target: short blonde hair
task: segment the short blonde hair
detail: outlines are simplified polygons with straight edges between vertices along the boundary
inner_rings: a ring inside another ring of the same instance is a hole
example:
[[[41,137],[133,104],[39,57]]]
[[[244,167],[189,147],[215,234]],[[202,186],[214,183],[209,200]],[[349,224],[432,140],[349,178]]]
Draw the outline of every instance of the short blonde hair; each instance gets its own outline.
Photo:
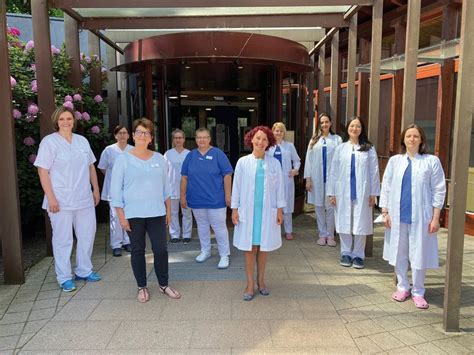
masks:
[[[275,122],[277,123],[274,123],[272,127],[272,131],[274,131],[278,128],[279,129],[285,133],[286,133],[286,127],[284,123],[280,122]]]
[[[52,114],[51,119],[53,126],[53,127],[56,132],[59,131],[59,127],[58,122],[60,117],[63,113],[67,112],[71,113],[74,122],[73,131],[76,129],[77,121],[76,117],[75,116],[74,110],[63,106],[58,106]]]

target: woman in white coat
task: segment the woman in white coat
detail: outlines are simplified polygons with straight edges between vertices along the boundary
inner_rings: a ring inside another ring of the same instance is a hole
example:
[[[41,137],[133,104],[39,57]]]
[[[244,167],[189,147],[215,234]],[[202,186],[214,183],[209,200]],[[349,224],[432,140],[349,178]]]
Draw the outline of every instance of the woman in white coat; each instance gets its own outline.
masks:
[[[252,147],[252,153],[239,159],[236,166],[233,183],[231,204],[232,212],[232,221],[235,226],[233,243],[235,247],[245,252],[245,262],[247,281],[247,285],[244,295],[244,301],[251,301],[254,297],[254,273],[255,263],[257,263],[257,285],[260,295],[268,296],[269,292],[265,284],[264,276],[268,252],[278,249],[281,245],[281,225],[283,221],[283,208],[285,204],[284,188],[281,169],[279,162],[266,152],[270,146],[275,145],[275,139],[270,129],[264,126],[257,126],[245,135],[245,144]]]
[[[269,154],[275,157],[280,163],[282,171],[285,193],[286,205],[284,209],[284,223],[285,236],[287,240],[291,240],[294,238],[292,232],[292,215],[294,211],[295,190],[294,177],[299,174],[300,163],[300,159],[293,143],[284,141],[284,137],[286,132],[286,126],[281,122],[277,122],[271,127],[277,144],[269,148]]]
[[[120,225],[120,223],[114,207],[110,206],[111,197],[110,186],[113,166],[117,157],[124,152],[131,150],[134,147],[127,143],[129,138],[129,133],[126,127],[121,125],[115,126],[114,133],[116,143],[107,146],[102,153],[99,162],[98,167],[105,176],[101,199],[109,202],[110,208],[110,245],[112,249],[112,253],[114,257],[120,257],[122,254],[121,248],[125,249],[127,252],[131,252],[131,249],[129,237],[127,233]]]
[[[341,246],[341,256],[340,265],[347,267],[353,266],[358,269],[364,268],[366,236],[373,233],[373,224],[372,209],[380,190],[380,181],[377,154],[374,147],[368,140],[364,123],[355,115],[346,123],[346,133],[347,141],[337,147],[335,151],[331,167],[327,190],[330,201],[335,207],[336,229],[340,236]],[[352,234],[355,236],[353,241]]]
[[[326,188],[333,155],[336,147],[342,143],[342,139],[332,131],[332,122],[330,116],[323,112],[319,117],[317,130],[311,139],[307,150],[304,169],[304,177],[306,180],[306,188],[308,195],[308,203],[314,205],[319,234],[317,244],[322,246],[327,245],[332,247],[336,246],[336,243],[334,234],[335,230],[334,207],[330,202],[326,194]]]
[[[96,273],[92,271],[92,263],[91,259],[96,230],[95,206],[100,202],[100,196],[96,171],[94,166],[95,158],[88,141],[85,137],[72,133],[77,123],[72,109],[60,107],[53,112],[52,117],[53,126],[56,132],[46,136],[41,141],[37,157],[34,164],[38,169],[40,180],[45,196],[42,208],[48,211],[52,227],[52,243],[57,281],[64,292],[70,292],[76,289],[74,279],[92,282],[98,281],[102,278]],[[73,247],[73,229],[77,238],[76,255],[76,266],[73,277],[70,260]]]
[[[186,139],[184,131],[175,128],[172,133],[172,140],[173,148],[165,152],[164,156],[168,164],[168,177],[170,185],[171,201],[171,221],[169,226],[170,242],[173,243],[178,243],[180,240],[181,229],[179,220],[180,200],[180,191],[181,171],[184,160],[190,151],[184,147],[185,139]],[[191,242],[192,224],[192,213],[190,208],[181,208],[182,218],[182,239],[184,244]]]
[[[380,199],[380,205],[386,230],[383,256],[390,264],[394,266],[397,277],[397,290],[392,294],[392,298],[397,301],[402,302],[411,296],[415,306],[421,309],[427,309],[429,305],[424,296],[425,292],[424,284],[426,269],[439,267],[438,254],[437,233],[440,227],[440,212],[443,207],[446,193],[445,176],[439,159],[435,156],[427,154],[425,146],[426,139],[422,128],[413,124],[405,128],[401,135],[401,153],[390,158],[384,174]],[[409,262],[412,270],[412,289],[410,294],[410,283],[408,277],[408,266]]]

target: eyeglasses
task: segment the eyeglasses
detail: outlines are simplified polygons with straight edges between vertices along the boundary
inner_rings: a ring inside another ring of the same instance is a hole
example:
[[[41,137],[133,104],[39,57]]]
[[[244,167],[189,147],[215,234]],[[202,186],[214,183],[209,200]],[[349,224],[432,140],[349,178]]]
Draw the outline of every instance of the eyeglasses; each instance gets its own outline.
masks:
[[[147,131],[136,130],[134,133],[134,136],[140,137],[144,136],[148,138],[151,137],[151,133]]]
[[[196,139],[208,139],[211,137],[209,136],[197,136]]]

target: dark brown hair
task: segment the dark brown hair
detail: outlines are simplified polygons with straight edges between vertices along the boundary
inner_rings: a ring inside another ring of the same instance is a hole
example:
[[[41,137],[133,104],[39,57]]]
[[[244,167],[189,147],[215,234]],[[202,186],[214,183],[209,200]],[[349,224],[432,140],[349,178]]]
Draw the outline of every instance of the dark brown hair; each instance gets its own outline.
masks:
[[[124,127],[127,131],[127,133],[129,133],[128,128],[123,125],[117,125],[114,129],[114,136],[118,134],[120,130],[122,130]]]
[[[400,152],[403,154],[407,153],[406,152],[406,146],[404,142],[405,136],[408,129],[412,129],[413,128],[417,129],[420,135],[421,141],[418,153],[422,155],[422,154],[426,154],[428,153],[426,147],[426,136],[423,129],[419,126],[415,124],[410,124],[403,130],[400,136],[400,145],[401,143]]]
[[[368,151],[373,147],[373,145],[368,139],[366,129],[363,121],[357,116],[353,116],[347,121],[345,129],[345,137],[344,142],[348,141],[349,139],[348,129],[351,123],[355,120],[359,120],[361,127],[361,132],[359,136],[359,147],[360,145],[359,151],[363,152]]]
[[[150,132],[151,136],[151,138],[153,138],[154,132],[154,123],[150,120],[146,118],[142,117],[144,118],[137,119],[133,122],[132,129],[132,133],[135,133],[137,127],[141,126],[145,128]]]
[[[312,149],[314,145],[318,142],[322,135],[321,124],[321,120],[323,117],[327,117],[332,124],[332,119],[329,114],[325,113],[321,113],[318,117],[317,125],[317,129],[315,133],[313,135],[310,141],[309,145],[309,149]],[[331,125],[329,129],[330,134],[334,134],[333,130],[332,129],[332,125]]]

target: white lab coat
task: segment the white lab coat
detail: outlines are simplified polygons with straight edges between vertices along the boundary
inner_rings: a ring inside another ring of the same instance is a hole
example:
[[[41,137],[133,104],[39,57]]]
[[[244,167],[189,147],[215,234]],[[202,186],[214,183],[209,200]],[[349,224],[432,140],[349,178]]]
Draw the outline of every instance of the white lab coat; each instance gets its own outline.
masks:
[[[435,268],[439,267],[437,234],[428,234],[428,227],[433,215],[433,208],[443,209],[446,191],[444,170],[437,156],[426,154],[418,155],[412,161],[412,220],[409,244],[409,258],[412,269],[420,269]],[[396,265],[397,255],[399,248],[400,222],[400,205],[401,189],[403,176],[408,165],[407,154],[391,156],[385,171],[382,184],[382,189],[379,203],[380,207],[387,208],[392,224],[392,228],[385,231],[383,258],[392,265]]]
[[[369,235],[373,233],[373,220],[372,207],[369,207],[369,196],[378,196],[380,192],[380,181],[377,154],[373,146],[368,151],[362,152],[358,151],[359,145],[354,146],[356,166],[356,185],[357,199],[352,202],[351,197],[350,179],[351,159],[353,148],[351,142],[345,142],[337,147],[334,154],[331,166],[326,195],[336,197],[336,204],[335,208],[336,220],[336,229],[338,233],[361,235]],[[353,205],[353,225],[351,231],[351,219],[352,203]]]
[[[106,170],[104,182],[102,190],[101,199],[105,201],[111,201],[110,188],[112,172],[113,166],[116,159],[119,155],[126,151],[133,149],[134,147],[128,144],[123,151],[118,145],[117,143],[108,146],[104,149],[102,153],[99,161],[98,168],[102,170]]]
[[[255,183],[257,160],[252,153],[239,159],[235,168],[232,192],[231,209],[237,208],[239,215],[239,222],[234,228],[234,232],[233,245],[241,250],[252,251],[253,219]],[[277,224],[277,209],[285,207],[285,202],[284,188],[281,169],[279,161],[266,153],[264,160],[264,187],[261,242],[260,247],[260,251],[270,251],[278,249],[282,245],[281,234],[281,226]]]
[[[182,165],[185,158],[190,151],[188,149],[184,149],[180,154],[175,148],[173,148],[165,152],[164,157],[168,164],[168,180],[170,185],[170,189],[171,199],[180,199],[180,191],[181,171]]]
[[[295,191],[294,177],[289,177],[290,170],[295,169],[299,170],[301,164],[300,159],[293,143],[289,142],[283,140],[279,145],[281,150],[282,156],[282,164],[281,166],[285,193],[286,205],[284,209],[284,214],[293,213],[294,209]],[[276,146],[272,146],[268,151],[268,155],[274,156]]]
[[[304,171],[304,178],[311,178],[312,184],[312,192],[307,191],[308,198],[308,203],[317,206],[325,206],[325,202],[326,198],[324,181],[323,176],[323,161],[322,157],[323,141],[323,136],[318,141],[312,148],[308,148],[306,155]],[[333,134],[329,134],[328,137],[325,137],[327,149],[327,171],[326,169],[327,176],[326,185],[329,178],[330,169],[333,157],[336,147],[342,143],[342,140],[340,136]]]

